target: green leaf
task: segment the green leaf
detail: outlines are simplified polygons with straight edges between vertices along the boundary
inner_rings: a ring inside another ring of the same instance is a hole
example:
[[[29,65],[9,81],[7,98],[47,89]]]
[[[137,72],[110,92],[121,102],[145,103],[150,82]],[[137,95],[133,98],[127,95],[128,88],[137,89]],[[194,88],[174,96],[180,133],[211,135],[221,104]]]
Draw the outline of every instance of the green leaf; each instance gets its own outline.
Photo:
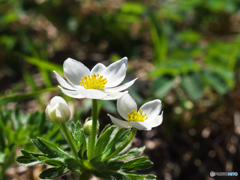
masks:
[[[123,168],[124,172],[125,171],[137,170],[146,169],[150,168],[153,164],[151,161],[147,161],[148,157],[140,157],[135,159],[134,159],[124,163]]]
[[[80,129],[80,124],[79,121],[76,125],[76,128],[74,134],[74,138],[77,145],[81,150],[83,153],[87,148],[87,143],[85,134],[83,130],[84,129]]]
[[[64,168],[61,167],[57,168],[50,168],[43,171],[39,174],[39,177],[42,179],[54,179],[64,175],[65,174],[70,171],[68,168]]]
[[[64,160],[67,165],[68,169],[70,169],[72,171],[76,172],[80,172],[81,171],[81,167],[80,166],[76,160],[72,158],[68,158]]]
[[[81,121],[77,121],[77,122],[75,126],[75,132],[77,132],[81,130],[82,128],[82,126],[80,122]]]
[[[111,136],[111,135],[113,131],[116,127],[114,126],[109,127],[103,134],[101,134],[97,142],[95,147],[94,156],[97,156],[103,152],[107,146],[110,140]]]
[[[1,129],[0,131],[0,152],[3,152],[6,146],[4,135],[3,133],[4,133]],[[0,120],[1,122],[1,118]]]
[[[148,8],[147,14],[150,20],[151,24],[150,28],[150,32],[154,48],[155,58],[154,62],[155,64],[159,64],[159,63],[164,61],[166,57],[168,48],[168,40],[166,34],[165,34],[163,26],[165,24],[160,24],[162,23],[158,21],[154,13],[149,9]]]
[[[146,146],[144,146],[140,148],[136,148],[132,149],[125,153],[115,156],[113,159],[124,159],[132,157],[135,157],[139,155],[144,151],[145,147]]]
[[[156,180],[157,176],[152,174],[148,174],[143,180]]]
[[[49,88],[42,90],[29,93],[14,95],[9,96],[1,98],[0,101],[0,106],[6,105],[7,104],[11,102],[14,102],[23,100],[31,98],[36,97],[44,93],[54,91],[60,88],[56,87],[52,87],[54,88]]]
[[[145,178],[146,176],[147,178],[147,175],[143,175],[135,174],[131,173],[133,174],[125,174],[126,176],[132,180],[137,180],[141,179],[141,180]]]
[[[109,155],[115,151],[115,147],[116,143],[121,136],[123,131],[123,128],[120,128],[114,136],[111,141],[112,142],[109,142],[102,154],[103,154],[102,157],[103,158],[107,157]]]
[[[48,141],[39,137],[36,139],[32,140],[35,146],[48,157],[54,158],[58,157],[65,158],[71,157],[71,156],[55,145]]]
[[[16,158],[16,161],[22,165],[25,166],[33,166],[34,165],[44,163],[38,160],[39,159],[32,157],[20,156]]]
[[[34,153],[26,151],[27,150],[22,149],[21,151],[23,155],[24,156],[20,156],[16,158],[16,161],[22,165],[26,166],[30,166],[38,164],[43,163],[43,162],[41,158],[41,157],[45,157],[45,155],[41,154]]]
[[[129,173],[124,174],[132,180],[141,180],[139,179],[144,180],[155,180],[156,178],[156,176],[151,174],[139,174]]]
[[[109,170],[113,170],[116,171],[120,169],[124,163],[125,162],[119,161],[109,161],[107,165],[107,169]]]
[[[104,163],[100,161],[101,154],[99,154],[99,155],[90,160],[90,162],[95,169],[100,172],[101,170],[102,172],[105,167],[105,164]]]
[[[220,94],[225,94],[230,88],[223,78],[219,76],[219,75],[212,71],[208,70],[204,70],[203,72],[203,76],[205,80],[206,81]]]
[[[42,69],[51,71],[52,72],[54,70],[61,74],[63,74],[63,70],[62,66],[59,65],[54,63],[49,62],[45,60],[43,60],[35,57],[23,56],[25,55],[21,56],[23,58],[29,63],[38,67]]]
[[[156,97],[163,97],[173,88],[175,77],[168,75],[163,75],[159,77],[153,82],[153,83],[151,88],[153,92]]]
[[[188,73],[188,75],[186,75],[186,74],[182,76],[182,84],[185,89],[189,95],[193,100],[197,100],[201,98],[203,95],[203,89],[202,85],[201,80],[197,74],[195,73]]]
[[[7,155],[1,152],[0,153],[0,165],[2,162],[3,164]]]
[[[124,175],[118,172],[114,171],[109,171],[109,170],[107,171],[97,172],[93,172],[96,176],[106,180],[131,180],[131,179]]]
[[[107,124],[102,131],[99,137],[111,126],[111,124]]]
[[[126,130],[116,142],[116,148],[119,148],[126,140],[130,134],[131,133],[131,129],[127,129],[129,130]]]
[[[74,122],[72,120],[71,125],[71,132],[74,137],[75,128],[76,126]]]
[[[54,159],[48,159],[44,160],[44,162],[45,163],[51,166],[60,167],[65,166],[65,164],[61,161]]]

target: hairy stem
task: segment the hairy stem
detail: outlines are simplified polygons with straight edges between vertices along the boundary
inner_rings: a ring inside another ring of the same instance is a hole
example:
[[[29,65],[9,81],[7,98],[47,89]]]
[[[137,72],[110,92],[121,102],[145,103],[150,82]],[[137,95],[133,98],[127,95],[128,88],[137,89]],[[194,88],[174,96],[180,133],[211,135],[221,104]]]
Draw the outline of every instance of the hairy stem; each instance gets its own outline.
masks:
[[[82,172],[79,178],[79,180],[89,180],[91,175],[91,172],[89,171],[86,171]]]
[[[66,126],[65,123],[61,123],[63,124],[59,124],[59,126],[68,143],[70,147],[73,152],[74,155],[76,159],[78,159],[78,155],[77,150],[74,144],[74,140],[72,135]]]
[[[103,161],[107,161],[117,155],[124,149],[125,149],[135,136],[137,131],[137,129],[135,128],[133,128],[132,132],[128,139],[124,142],[124,144],[120,147],[113,153],[109,156],[102,160]]]
[[[95,99],[93,99],[92,102],[92,131],[90,137],[90,141],[88,147],[88,159],[91,160],[93,158],[94,154],[94,148],[96,139],[97,131],[97,127],[98,111],[98,101]]]

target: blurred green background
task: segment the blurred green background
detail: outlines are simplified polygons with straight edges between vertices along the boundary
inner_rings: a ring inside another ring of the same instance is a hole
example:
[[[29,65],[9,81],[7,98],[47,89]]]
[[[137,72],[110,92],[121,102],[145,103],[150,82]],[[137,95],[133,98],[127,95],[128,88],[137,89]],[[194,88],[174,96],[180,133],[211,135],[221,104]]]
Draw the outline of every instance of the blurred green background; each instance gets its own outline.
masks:
[[[135,98],[139,105],[147,101],[158,98],[163,101],[164,120],[162,125],[149,132],[139,132],[134,142],[134,146],[146,145],[145,154],[155,163],[153,167],[145,172],[157,174],[158,179],[211,179],[210,172],[238,172],[240,164],[239,148],[240,118],[240,34],[240,0],[142,0],[138,1],[114,0],[0,0],[0,103],[1,107],[0,120],[0,174],[3,180],[17,178],[36,180],[41,167],[20,168],[14,161],[13,155],[19,154],[19,147],[30,147],[30,139],[39,136],[51,136],[52,141],[64,146],[61,138],[45,118],[42,112],[51,98],[55,95],[60,95],[70,102],[75,120],[81,119],[83,121],[91,114],[90,109],[92,103],[87,100],[75,100],[63,95],[56,86],[58,85],[52,70],[56,71],[63,75],[62,63],[69,57],[79,60],[91,69],[98,61],[107,65],[125,56],[129,57],[129,66],[126,81],[138,77],[138,81],[129,90],[131,95]],[[116,113],[115,101],[102,101],[100,114],[101,128],[111,122],[106,113]],[[32,133],[30,129],[43,129],[38,133]],[[71,179],[70,175],[60,179]]]

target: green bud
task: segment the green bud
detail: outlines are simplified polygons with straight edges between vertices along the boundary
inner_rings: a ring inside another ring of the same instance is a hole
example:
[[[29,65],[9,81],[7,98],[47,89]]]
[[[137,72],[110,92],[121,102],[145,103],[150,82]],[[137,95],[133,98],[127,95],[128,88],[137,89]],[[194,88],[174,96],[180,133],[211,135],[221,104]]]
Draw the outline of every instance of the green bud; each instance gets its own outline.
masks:
[[[51,99],[50,103],[47,107],[45,111],[45,113],[49,121],[55,124],[64,123],[70,119],[71,114],[68,106],[66,101],[61,97],[59,96],[55,96],[55,97]]]
[[[84,127],[84,132],[88,135],[90,135],[92,131],[92,120],[89,120],[85,122]]]

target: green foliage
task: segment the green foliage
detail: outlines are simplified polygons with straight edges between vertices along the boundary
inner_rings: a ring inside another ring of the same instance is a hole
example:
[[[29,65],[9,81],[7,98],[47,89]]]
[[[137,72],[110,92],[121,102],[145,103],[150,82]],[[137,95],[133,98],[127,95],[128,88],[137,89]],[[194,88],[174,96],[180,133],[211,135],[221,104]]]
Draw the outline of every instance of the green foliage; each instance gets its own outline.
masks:
[[[0,165],[3,170],[7,169],[7,168],[16,161],[14,160],[16,151],[19,146],[23,147],[22,153],[24,156],[19,157],[19,163],[30,166],[42,163],[42,159],[39,159],[39,157],[45,157],[45,155],[38,154],[30,151],[35,151],[32,145],[29,138],[35,138],[38,136],[47,137],[54,142],[58,142],[62,140],[61,134],[59,132],[58,127],[47,121],[45,116],[45,112],[38,112],[26,115],[18,110],[20,109],[12,110],[2,109],[0,113]]]
[[[204,93],[204,89],[210,85],[215,91],[221,95],[227,93],[234,85],[234,79],[233,72],[225,67],[215,66],[216,67],[210,66],[207,68],[203,68],[197,63],[185,61],[182,62],[172,61],[173,62],[163,63],[148,75],[151,77],[158,77],[153,83],[151,88],[155,96],[160,98],[165,96],[168,92],[175,88],[174,86],[176,82],[175,81],[177,77],[181,80],[180,84],[180,88],[184,89],[187,95],[193,100],[198,100],[203,97]]]
[[[0,106],[6,105],[7,104],[11,102],[21,101],[22,100],[29,99],[35,97],[37,97],[42,94],[48,92],[54,91],[58,89],[58,87],[54,87],[46,89],[33,92],[29,93],[14,95],[9,96],[0,98]]]
[[[98,138],[95,148],[94,155],[94,159],[88,159],[87,154],[87,141],[82,137],[88,137],[84,132],[80,122],[74,123],[72,121],[72,134],[76,143],[80,144],[78,155],[77,159],[57,146],[50,142],[44,139],[39,137],[33,140],[34,145],[42,152],[42,154],[30,152],[22,149],[22,155],[15,160],[22,165],[29,166],[40,164],[47,164],[53,167],[48,169],[47,169],[40,173],[39,177],[43,179],[54,179],[61,176],[70,171],[75,172],[82,172],[89,171],[98,177],[106,179],[135,179],[133,180],[142,179],[156,179],[156,176],[152,175],[141,175],[133,173],[132,171],[146,169],[151,167],[153,163],[149,161],[147,157],[138,157],[143,151],[145,147],[139,148],[135,148],[128,151],[125,150],[124,152],[106,161],[103,159],[110,155],[124,143],[128,137],[130,132],[129,130],[123,132],[123,128],[118,128],[115,126],[107,126],[102,132]]]

